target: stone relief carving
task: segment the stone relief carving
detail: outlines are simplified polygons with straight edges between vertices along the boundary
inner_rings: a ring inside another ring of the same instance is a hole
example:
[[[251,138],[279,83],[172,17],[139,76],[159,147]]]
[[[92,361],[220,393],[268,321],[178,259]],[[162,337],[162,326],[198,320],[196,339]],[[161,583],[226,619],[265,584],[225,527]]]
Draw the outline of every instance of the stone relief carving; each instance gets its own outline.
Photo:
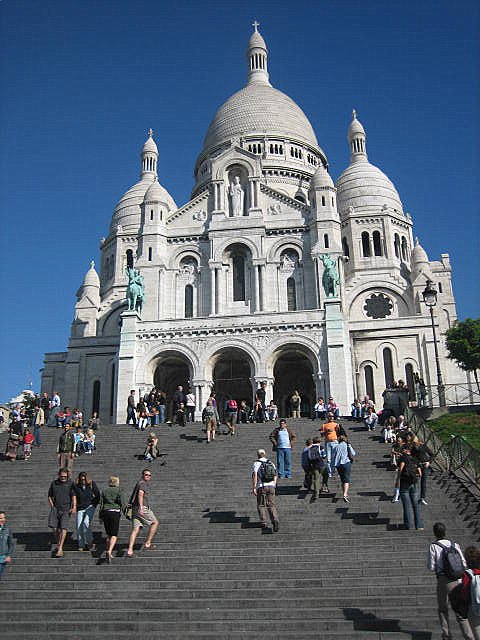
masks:
[[[178,272],[180,277],[187,283],[192,284],[195,282],[197,274],[197,265],[196,261],[192,258],[182,261]]]
[[[271,340],[272,339],[268,336],[264,335],[259,335],[261,336],[253,336],[249,338],[249,341],[257,350],[262,351],[266,350],[270,344]]]
[[[203,210],[197,210],[199,211],[195,211],[192,215],[193,220],[201,222],[203,222],[205,221],[207,217],[207,213]]]
[[[281,205],[278,203],[277,203],[270,205],[268,208],[268,213],[271,215],[277,215],[281,213],[282,211]]]

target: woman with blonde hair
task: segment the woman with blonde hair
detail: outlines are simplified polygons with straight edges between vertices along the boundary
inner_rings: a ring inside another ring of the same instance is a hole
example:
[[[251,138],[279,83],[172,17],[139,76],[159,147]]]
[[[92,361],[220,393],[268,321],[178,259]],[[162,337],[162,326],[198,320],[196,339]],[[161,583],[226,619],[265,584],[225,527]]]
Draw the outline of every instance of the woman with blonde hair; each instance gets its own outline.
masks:
[[[121,514],[126,504],[125,498],[122,490],[120,487],[120,481],[118,476],[111,476],[109,480],[109,485],[102,493],[100,511],[100,517],[103,521],[106,534],[106,559],[109,564],[112,559],[112,554],[116,544],[118,537],[119,526]]]
[[[72,488],[73,493],[76,499],[77,534],[78,550],[89,551],[93,543],[92,522],[95,510],[100,500],[100,493],[98,487],[89,477],[86,472],[80,472],[77,479]]]

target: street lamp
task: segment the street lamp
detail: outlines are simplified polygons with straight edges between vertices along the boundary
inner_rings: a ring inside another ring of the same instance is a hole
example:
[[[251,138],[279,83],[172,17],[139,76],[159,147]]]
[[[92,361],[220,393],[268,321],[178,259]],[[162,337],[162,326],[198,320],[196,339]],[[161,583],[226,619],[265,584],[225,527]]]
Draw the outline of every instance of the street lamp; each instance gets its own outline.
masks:
[[[446,406],[445,387],[443,381],[440,365],[434,318],[433,309],[437,303],[437,292],[431,280],[427,279],[426,287],[422,293],[425,305],[429,308],[430,312],[433,336],[437,374],[437,381],[439,401],[439,405],[442,407]]]

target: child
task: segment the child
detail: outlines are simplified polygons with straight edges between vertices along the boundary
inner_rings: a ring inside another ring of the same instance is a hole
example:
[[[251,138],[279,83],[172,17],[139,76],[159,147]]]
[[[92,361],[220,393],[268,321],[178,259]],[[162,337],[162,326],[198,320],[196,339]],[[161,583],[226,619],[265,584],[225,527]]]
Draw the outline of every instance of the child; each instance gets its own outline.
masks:
[[[29,460],[31,456],[32,450],[32,445],[34,441],[34,437],[33,435],[28,428],[26,428],[24,433],[23,440],[23,444],[24,454],[25,460]]]
[[[176,413],[176,423],[181,427],[185,427],[185,416],[184,403],[180,402],[178,409]]]
[[[394,440],[396,420],[395,416],[390,416],[387,420],[383,428],[384,442],[392,444]]]
[[[85,438],[83,442],[85,449],[86,454],[92,455],[95,448],[95,439],[96,437],[94,432],[93,429],[88,429]]]

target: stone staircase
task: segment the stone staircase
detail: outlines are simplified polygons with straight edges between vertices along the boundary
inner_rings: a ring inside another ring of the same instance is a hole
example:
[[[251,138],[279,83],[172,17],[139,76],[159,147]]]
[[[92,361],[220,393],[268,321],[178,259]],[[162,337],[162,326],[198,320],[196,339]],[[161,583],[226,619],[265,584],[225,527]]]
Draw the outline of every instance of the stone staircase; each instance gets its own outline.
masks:
[[[343,503],[338,480],[331,482],[332,493],[312,503],[303,487],[300,454],[304,440],[319,428],[320,423],[302,419],[291,423],[297,434],[292,479],[280,481],[277,500],[281,530],[275,534],[259,529],[254,497],[250,494],[250,470],[258,446],[270,450],[268,437],[273,425],[240,425],[238,437],[219,436],[216,442],[206,445],[199,423],[183,429],[162,425],[158,428],[162,457],[149,466],[140,458],[147,435],[124,425],[103,426],[97,435],[97,452],[75,460],[74,472],[87,471],[102,488],[110,475],[119,475],[127,498],[143,467],[152,466],[151,503],[160,521],[156,550],[140,551],[134,560],[125,557],[130,525],[123,518],[116,555],[111,566],[102,562],[103,532],[97,518],[94,522],[97,549],[91,553],[78,552],[70,540],[63,559],[52,559],[51,537],[47,528],[47,489],[57,470],[55,451],[58,430],[44,428],[42,448],[34,450],[31,462],[1,462],[0,508],[5,509],[16,540],[15,560],[0,584],[0,612],[3,638],[79,639],[94,638],[237,638],[256,637],[289,639],[314,638],[375,640],[409,638],[423,640],[440,638],[435,605],[435,579],[425,568],[432,524],[438,519],[447,523],[449,535],[464,546],[480,541],[479,506],[457,481],[436,473],[430,480],[429,506],[424,508],[425,532],[401,530],[402,505],[390,503],[394,474],[388,467],[388,446],[380,442],[379,434],[364,432],[358,424],[345,422],[358,457],[352,473],[351,504]],[[6,434],[0,434],[0,448],[5,446]]]

